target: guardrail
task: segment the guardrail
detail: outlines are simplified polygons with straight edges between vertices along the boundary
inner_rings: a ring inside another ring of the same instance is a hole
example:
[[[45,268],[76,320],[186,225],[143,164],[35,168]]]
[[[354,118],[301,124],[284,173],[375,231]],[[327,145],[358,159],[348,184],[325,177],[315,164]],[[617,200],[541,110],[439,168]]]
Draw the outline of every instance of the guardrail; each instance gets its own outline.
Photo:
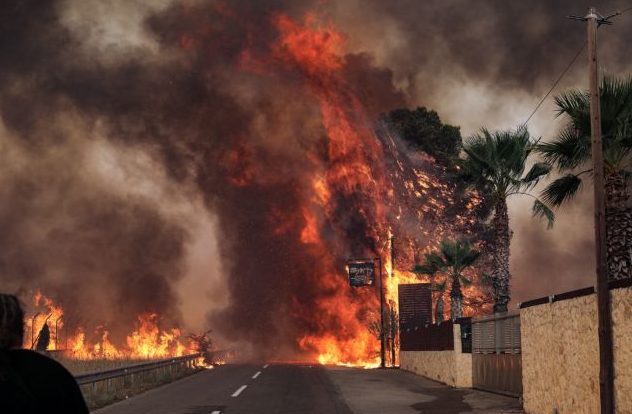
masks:
[[[193,354],[190,355],[165,359],[157,361],[135,364],[119,368],[78,375],[74,377],[79,385],[84,385],[130,375],[147,371],[154,370],[174,365],[185,364],[191,368],[195,360],[201,357],[201,354]]]
[[[197,369],[197,361],[204,358],[203,354],[196,353],[189,355],[130,365],[118,368],[77,375],[75,379],[81,388],[85,399],[91,409],[105,405],[117,400],[125,398],[164,383],[169,382],[186,375]],[[213,361],[224,362],[234,354],[232,350],[213,351],[210,356]]]

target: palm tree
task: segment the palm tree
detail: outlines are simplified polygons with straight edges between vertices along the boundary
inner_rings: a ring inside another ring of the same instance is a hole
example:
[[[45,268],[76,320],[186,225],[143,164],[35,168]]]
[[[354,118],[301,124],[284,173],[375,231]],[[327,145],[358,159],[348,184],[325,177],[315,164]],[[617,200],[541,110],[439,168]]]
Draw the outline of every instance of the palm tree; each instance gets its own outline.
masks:
[[[632,261],[630,255],[632,248],[632,215],[627,203],[630,196],[628,189],[632,148],[632,76],[624,80],[606,76],[602,82],[600,90],[602,129],[602,139],[604,148],[607,242],[607,259],[609,279],[629,278],[632,270]],[[584,177],[592,175],[592,170],[589,166],[591,157],[591,136],[590,97],[588,92],[573,90],[556,97],[557,116],[564,116],[568,121],[553,142],[540,144],[537,150],[547,162],[555,165],[562,176],[546,187],[542,194],[543,199],[551,206],[557,207],[573,199],[582,185]]]
[[[548,220],[548,228],[552,227],[555,215],[542,201],[527,192],[538,183],[538,180],[550,172],[552,166],[543,162],[536,162],[525,175],[527,161],[537,143],[530,135],[525,127],[520,127],[514,130],[492,132],[486,129],[467,140],[464,146],[465,158],[460,161],[459,165],[464,175],[470,180],[472,187],[479,188],[491,196],[493,211],[492,227],[494,240],[492,253],[493,269],[491,276],[494,305],[494,312],[506,312],[510,296],[510,279],[509,262],[511,233],[507,205],[507,199],[512,196],[521,195],[535,198],[532,211],[535,216],[544,217]]]
[[[449,282],[450,284],[451,312],[451,317],[453,320],[463,316],[463,296],[461,284],[467,285],[471,285],[471,280],[463,275],[463,271],[474,264],[480,255],[479,251],[473,249],[471,244],[464,240],[451,241],[447,240],[442,240],[439,250],[426,254],[424,263],[416,265],[413,270],[416,274],[425,274],[431,276],[435,290],[440,292],[436,308],[436,322],[440,322],[443,318],[443,293],[446,289]],[[444,278],[440,283],[436,283],[436,278],[439,274]]]
[[[437,298],[435,302],[435,323],[439,323],[443,322],[444,318],[445,309],[444,300],[443,300],[447,287],[447,280],[443,280],[442,282],[437,283],[433,276],[432,281],[432,291],[437,292]]]

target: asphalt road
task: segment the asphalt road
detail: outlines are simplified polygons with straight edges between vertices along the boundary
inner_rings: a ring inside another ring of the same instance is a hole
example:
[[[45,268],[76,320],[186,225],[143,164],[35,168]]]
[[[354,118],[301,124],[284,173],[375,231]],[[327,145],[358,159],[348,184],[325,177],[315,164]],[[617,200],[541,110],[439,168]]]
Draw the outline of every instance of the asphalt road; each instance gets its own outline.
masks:
[[[520,413],[517,400],[471,390],[456,390],[400,370],[369,370],[346,368],[325,368],[317,365],[277,364],[236,364],[223,366],[196,374],[96,411],[99,414],[320,414],[372,414],[457,413]]]

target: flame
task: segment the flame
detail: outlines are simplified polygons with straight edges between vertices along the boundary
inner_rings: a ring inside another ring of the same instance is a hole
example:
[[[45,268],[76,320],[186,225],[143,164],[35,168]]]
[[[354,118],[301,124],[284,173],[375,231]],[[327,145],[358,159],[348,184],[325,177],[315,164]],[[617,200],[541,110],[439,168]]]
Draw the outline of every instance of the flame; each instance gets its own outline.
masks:
[[[455,199],[455,191],[431,157],[420,155],[414,159],[401,148],[398,140],[387,131],[376,132],[374,120],[345,78],[345,37],[330,23],[314,14],[309,14],[300,22],[282,14],[273,18],[279,36],[272,48],[270,59],[261,58],[255,51],[243,50],[237,64],[237,69],[271,77],[278,68],[298,74],[306,93],[317,104],[326,138],[326,149],[313,149],[305,159],[315,173],[307,186],[304,204],[290,212],[276,207],[265,216],[274,229],[270,236],[295,235],[297,245],[309,253],[319,268],[313,273],[323,294],[318,303],[305,304],[292,297],[286,310],[307,326],[296,339],[296,346],[308,360],[328,364],[374,367],[379,364],[379,334],[374,328],[380,317],[380,295],[376,287],[352,289],[348,284],[341,259],[347,255],[351,229],[345,227],[346,221],[359,222],[362,230],[357,254],[382,258],[385,303],[393,310],[398,310],[398,288],[400,284],[426,281],[410,271],[423,254],[435,249],[443,238],[470,232],[476,221],[475,211],[483,201],[479,196],[466,200],[466,210],[446,221],[447,211],[461,201]],[[67,348],[76,358],[151,358],[180,355],[188,351],[177,328],[160,329],[160,315],[149,313],[138,316],[135,328],[122,343],[112,343],[109,331],[103,327],[89,330],[82,326],[71,332]],[[247,187],[261,179],[256,158],[258,151],[246,144],[249,140],[234,137],[238,143],[219,160],[228,183],[236,187]],[[187,50],[198,46],[194,37],[182,36],[181,47]],[[392,234],[397,238],[397,252],[394,263],[390,257]],[[465,288],[466,297],[480,295],[480,287]],[[33,321],[34,330],[44,325],[45,316],[37,316]],[[44,313],[55,313],[52,301],[38,305],[48,308]],[[466,305],[466,314],[478,313],[480,308]],[[392,347],[397,351],[397,339],[392,337]]]
[[[468,201],[464,212],[450,222],[443,219],[447,209],[456,204],[454,190],[435,168],[423,167],[435,163],[430,157],[420,155],[418,161],[406,158],[392,135],[386,131],[380,140],[362,103],[343,78],[345,59],[343,54],[345,37],[330,23],[318,18],[315,14],[308,14],[301,22],[284,15],[277,16],[275,21],[280,37],[274,48],[275,58],[286,66],[303,73],[307,93],[314,97],[319,106],[323,125],[328,139],[327,165],[323,173],[313,177],[311,205],[302,208],[303,226],[299,240],[323,258],[322,268],[328,269],[319,281],[321,290],[332,293],[318,304],[316,314],[305,315],[300,303],[293,301],[293,312],[304,320],[313,320],[315,333],[297,338],[298,347],[321,364],[376,366],[379,360],[379,333],[371,332],[370,326],[379,321],[379,295],[377,289],[351,289],[339,267],[335,266],[326,243],[322,240],[323,226],[337,222],[340,207],[334,197],[355,201],[353,206],[356,219],[368,223],[366,238],[374,241],[376,248],[363,254],[380,256],[384,263],[384,296],[389,315],[398,309],[398,288],[399,284],[428,282],[428,278],[421,278],[410,270],[421,255],[435,249],[444,237],[453,237],[464,229],[467,234],[475,222],[475,211],[483,201],[475,195]],[[390,243],[393,232],[409,245],[397,256],[398,263],[392,263],[390,257]],[[404,216],[426,225],[413,232],[404,224],[396,223]],[[398,340],[390,332],[390,345],[397,354]],[[474,286],[464,290],[467,295],[477,295],[481,288]],[[481,310],[465,305],[465,314],[475,314]],[[394,168],[389,170],[384,161],[388,157],[392,159]],[[319,157],[307,156],[313,163]],[[348,238],[343,232],[339,237]]]
[[[366,119],[362,106],[356,97],[347,93],[343,80],[338,73],[345,63],[343,57],[344,37],[330,24],[321,22],[312,14],[308,14],[302,22],[295,21],[284,15],[277,16],[276,23],[280,36],[275,51],[278,59],[302,72],[305,76],[307,89],[318,101],[323,122],[328,138],[328,150],[329,166],[323,174],[314,178],[312,183],[313,195],[311,202],[314,208],[304,208],[303,215],[305,224],[299,239],[325,258],[331,255],[321,237],[323,224],[335,220],[335,206],[331,199],[333,193],[351,197],[359,193],[365,194],[367,200],[374,200],[368,208],[371,212],[380,210],[377,201],[379,183],[368,154],[379,154],[380,148],[370,127],[359,128],[356,119]],[[332,294],[317,304],[319,316],[314,320],[316,334],[303,336],[297,339],[298,346],[312,358],[322,364],[332,364],[362,366],[377,366],[379,342],[375,334],[368,331],[369,324],[376,319],[376,312],[367,312],[367,305],[374,310],[379,301],[374,291],[350,290],[341,269],[331,261],[322,267],[329,269],[320,280],[321,289]],[[295,315],[304,312],[300,303],[293,301]],[[314,210],[323,212],[322,218],[314,214]],[[314,315],[303,315],[308,319],[314,319]]]
[[[159,315],[155,313],[148,313],[137,316],[136,328],[126,338],[125,343],[116,345],[110,341],[110,331],[102,326],[97,326],[92,335],[87,335],[85,327],[79,326],[68,332],[69,327],[62,324],[64,312],[63,308],[41,292],[37,292],[33,301],[36,312],[33,316],[27,315],[26,320],[26,327],[29,333],[32,327],[36,339],[44,323],[48,323],[51,331],[51,339],[47,350],[63,350],[69,356],[76,359],[154,359],[181,356],[195,351],[184,344],[180,330],[176,328],[165,330],[159,328]],[[34,341],[31,337],[25,341],[24,347],[31,348]],[[51,321],[58,321],[57,328],[51,327]],[[88,337],[94,338],[91,342]]]
[[[30,317],[26,318],[25,323],[25,341],[24,346],[29,348],[34,347],[37,341],[39,333],[47,323],[50,333],[49,349],[54,350],[58,349],[58,333],[64,326],[64,322],[63,318],[64,314],[63,309],[57,305],[49,298],[38,291],[33,298],[33,306],[43,310]]]

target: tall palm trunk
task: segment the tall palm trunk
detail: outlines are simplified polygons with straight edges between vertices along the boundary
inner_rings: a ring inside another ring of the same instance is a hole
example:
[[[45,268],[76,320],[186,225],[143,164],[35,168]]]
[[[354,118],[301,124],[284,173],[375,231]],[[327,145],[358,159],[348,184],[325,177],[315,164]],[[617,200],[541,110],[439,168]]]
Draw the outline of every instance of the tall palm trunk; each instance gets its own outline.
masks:
[[[609,280],[617,280],[631,277],[632,265],[631,251],[632,245],[632,213],[627,206],[628,197],[627,182],[624,173],[616,171],[606,171],[605,178],[606,208],[606,230],[607,258],[608,276]]]
[[[437,298],[435,306],[435,323],[438,323],[437,324],[442,322],[444,317],[444,306],[443,297],[442,295]]]
[[[494,217],[492,222],[494,231],[494,246],[493,259],[494,269],[492,275],[492,279],[494,306],[494,312],[506,312],[508,308],[508,303],[510,299],[510,274],[509,270],[510,236],[508,211],[505,199],[498,199],[494,205],[495,210]]]
[[[463,317],[463,307],[462,303],[463,299],[463,296],[459,279],[458,275],[453,278],[450,295],[451,299],[451,319],[454,320]]]

